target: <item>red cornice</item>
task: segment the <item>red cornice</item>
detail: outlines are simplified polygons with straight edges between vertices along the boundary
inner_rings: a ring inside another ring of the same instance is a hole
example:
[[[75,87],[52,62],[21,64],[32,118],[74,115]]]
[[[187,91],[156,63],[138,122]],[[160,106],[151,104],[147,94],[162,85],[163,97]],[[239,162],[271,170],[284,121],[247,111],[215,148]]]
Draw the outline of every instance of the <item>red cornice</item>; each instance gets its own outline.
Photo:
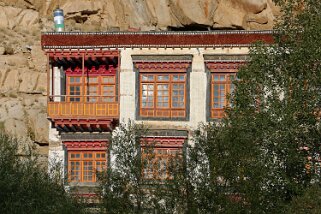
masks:
[[[209,70],[211,70],[211,72],[237,72],[240,66],[244,65],[247,62],[206,62],[206,65]]]
[[[112,67],[112,66],[107,69],[106,70],[106,65],[100,65],[97,70],[95,66],[93,66],[89,69],[86,67],[84,67],[84,70],[85,74],[89,74],[91,76],[100,75],[98,76],[111,75],[115,75],[117,71],[116,69]],[[78,67],[74,68],[73,68],[70,67],[65,70],[67,76],[68,75],[75,75],[81,76],[82,74],[82,69]]]
[[[78,49],[74,50],[57,50],[47,51],[50,57],[56,58],[60,58],[65,57],[68,59],[72,57],[73,58],[80,58],[84,55],[87,60],[89,56],[90,57],[98,57],[102,58],[111,57],[111,58],[115,57],[119,57],[119,51],[117,50],[81,50]]]
[[[173,148],[182,148],[186,138],[182,137],[158,137],[154,136],[156,137],[143,137],[142,140],[142,146],[152,145],[156,147]]]
[[[134,32],[136,33],[128,32],[117,32],[95,33],[75,33],[71,32],[55,33],[43,33],[41,37],[41,44],[44,49],[52,49],[59,48],[63,49],[74,48],[86,49],[95,48],[104,48],[149,47],[202,47],[225,46],[247,46],[257,41],[262,41],[265,43],[270,44],[274,42],[272,31],[212,31],[210,32]]]
[[[190,63],[174,62],[139,62],[134,64],[137,69],[140,69],[140,72],[153,72],[162,71],[167,70],[165,71],[182,72],[186,72],[186,70],[190,65]]]
[[[87,142],[69,141],[64,141],[63,143],[66,148],[68,151],[85,150],[107,150],[107,141],[103,141],[103,140],[101,141]]]

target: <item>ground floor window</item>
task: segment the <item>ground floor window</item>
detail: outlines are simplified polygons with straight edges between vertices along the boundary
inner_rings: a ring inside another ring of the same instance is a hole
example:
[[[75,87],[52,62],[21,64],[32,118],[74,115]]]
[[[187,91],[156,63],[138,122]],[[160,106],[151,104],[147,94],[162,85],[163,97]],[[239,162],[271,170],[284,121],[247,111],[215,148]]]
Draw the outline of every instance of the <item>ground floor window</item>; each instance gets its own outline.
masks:
[[[153,139],[151,138],[143,139],[142,148],[142,175],[145,180],[170,180],[174,178],[176,173],[180,173],[183,168],[183,151],[184,139],[168,138],[157,138]]]
[[[106,151],[69,151],[68,154],[68,178],[69,182],[96,182],[97,180],[97,172],[100,172],[106,169],[107,160],[107,156]]]

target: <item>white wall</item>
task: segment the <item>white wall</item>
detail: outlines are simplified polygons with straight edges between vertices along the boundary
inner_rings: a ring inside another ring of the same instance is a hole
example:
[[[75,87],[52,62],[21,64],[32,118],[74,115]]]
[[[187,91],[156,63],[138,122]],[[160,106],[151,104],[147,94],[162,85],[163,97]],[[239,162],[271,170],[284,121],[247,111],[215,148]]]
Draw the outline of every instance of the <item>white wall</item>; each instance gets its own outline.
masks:
[[[161,48],[128,48],[120,50],[121,55],[120,78],[120,122],[126,122],[130,119],[136,122],[145,124],[151,128],[168,129],[184,129],[191,130],[196,129],[201,122],[206,122],[206,112],[207,86],[208,82],[203,55],[208,54],[248,54],[248,48],[242,48],[238,47],[236,48]],[[180,121],[138,120],[136,118],[136,114],[135,109],[136,105],[135,92],[136,94],[135,84],[136,78],[132,59],[131,55],[154,55],[193,55],[192,66],[192,70],[190,74],[190,116],[188,121]]]

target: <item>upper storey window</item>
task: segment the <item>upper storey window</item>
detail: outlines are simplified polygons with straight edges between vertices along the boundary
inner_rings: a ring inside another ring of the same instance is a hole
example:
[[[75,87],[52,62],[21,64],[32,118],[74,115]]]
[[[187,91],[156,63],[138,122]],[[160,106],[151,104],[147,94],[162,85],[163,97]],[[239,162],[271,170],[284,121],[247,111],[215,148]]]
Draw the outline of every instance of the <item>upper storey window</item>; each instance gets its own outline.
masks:
[[[187,119],[188,115],[189,85],[189,73],[190,61],[184,61],[156,62],[147,60],[143,62],[136,62],[135,65],[139,73],[138,76],[138,107],[137,113],[139,118],[144,119],[152,118],[157,119]]]
[[[211,108],[211,118],[222,118],[224,115],[224,108],[229,106],[231,101],[227,98],[233,93],[234,89],[234,87],[233,82],[236,76],[236,72],[228,72],[226,73],[212,73],[211,76],[211,104],[210,102]]]
[[[67,75],[67,101],[74,102],[81,102],[83,97],[85,102],[116,102],[116,96],[117,98],[116,89],[116,76],[87,76],[83,77],[79,76]],[[84,91],[84,98],[82,94],[83,89]],[[84,85],[82,84],[84,80]]]
[[[232,95],[235,87],[233,83],[236,78],[238,70],[241,65],[245,63],[246,59],[245,55],[204,55],[206,65],[210,72],[210,82],[209,105],[209,113],[211,119],[219,119],[224,117],[224,109],[231,106],[230,98]]]
[[[140,73],[140,116],[163,117],[186,117],[186,73],[180,74],[176,73],[172,74],[168,73],[164,74],[152,74]]]
[[[81,77],[80,77],[73,76],[68,78],[68,83],[67,92],[69,96],[69,101],[74,102],[79,102],[81,101],[82,87],[82,81]]]

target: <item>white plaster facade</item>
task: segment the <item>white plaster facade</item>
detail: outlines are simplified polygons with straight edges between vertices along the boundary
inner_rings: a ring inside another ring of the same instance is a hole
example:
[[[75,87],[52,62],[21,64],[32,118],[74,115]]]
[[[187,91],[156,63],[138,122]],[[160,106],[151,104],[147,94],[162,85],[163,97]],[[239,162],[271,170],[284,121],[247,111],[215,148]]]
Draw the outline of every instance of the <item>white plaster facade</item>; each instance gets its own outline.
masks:
[[[248,54],[249,49],[246,47],[236,47],[232,48],[157,48],[140,48],[120,49],[120,122],[125,122],[129,120],[139,123],[143,123],[149,127],[155,129],[182,129],[191,130],[196,129],[199,124],[207,122],[207,109],[206,104],[208,84],[208,78],[205,67],[204,55],[234,55]],[[192,68],[190,75],[190,88],[189,92],[190,98],[190,116],[188,121],[171,121],[149,120],[136,120],[136,100],[135,96],[136,86],[136,79],[132,57],[132,55],[192,55],[193,57],[191,66]]]
[[[200,123],[207,123],[207,106],[208,86],[209,82],[204,59],[204,55],[241,55],[248,54],[249,48],[247,47],[237,47],[221,48],[215,47],[217,48],[120,48],[120,62],[119,85],[119,119],[120,123],[125,123],[130,120],[137,123],[142,123],[151,129],[186,130],[191,131],[197,128]],[[134,69],[134,64],[132,58],[133,55],[192,55],[191,71],[189,77],[190,87],[188,92],[190,96],[189,109],[190,111],[188,120],[183,121],[145,120],[140,120],[136,118],[136,103],[138,98],[136,98],[137,76]],[[55,127],[50,127],[49,136],[49,171],[59,164],[64,168],[66,159],[65,152],[58,132],[57,132]],[[60,95],[61,91],[60,85],[61,83],[61,73],[59,68],[54,67],[54,80],[54,95]],[[67,169],[61,169],[62,176]],[[60,98],[55,98],[55,101],[60,101]],[[191,137],[191,133],[190,131],[189,137]],[[50,83],[50,88],[52,87]]]

